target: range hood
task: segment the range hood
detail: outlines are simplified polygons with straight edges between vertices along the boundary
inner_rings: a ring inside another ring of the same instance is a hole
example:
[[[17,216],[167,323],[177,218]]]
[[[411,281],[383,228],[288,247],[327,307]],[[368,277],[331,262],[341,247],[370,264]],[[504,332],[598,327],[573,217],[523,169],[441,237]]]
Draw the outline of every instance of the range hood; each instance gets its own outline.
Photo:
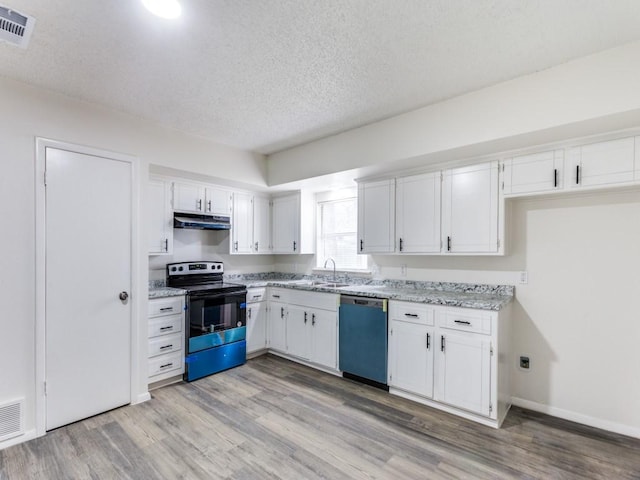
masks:
[[[183,213],[174,213],[174,228],[209,230],[230,230],[231,226],[231,220],[229,216],[219,215],[207,215]]]

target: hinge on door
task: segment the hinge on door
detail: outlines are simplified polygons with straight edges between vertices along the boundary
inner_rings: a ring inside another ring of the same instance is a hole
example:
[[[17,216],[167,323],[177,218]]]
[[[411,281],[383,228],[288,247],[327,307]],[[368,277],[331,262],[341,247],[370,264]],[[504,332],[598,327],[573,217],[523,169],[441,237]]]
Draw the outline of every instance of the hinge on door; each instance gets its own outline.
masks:
[[[46,397],[47,393],[47,383],[45,380],[44,385],[44,394]]]
[[[490,402],[489,408],[489,412],[492,412],[493,411],[493,407],[491,403]]]
[[[45,169],[43,176],[44,187],[45,186],[47,186],[47,173]]]
[[[391,383],[393,376],[392,378],[392,374],[390,374],[389,376],[389,380]]]
[[[504,181],[502,181],[501,188],[503,191],[504,189],[504,184],[505,186]]]
[[[494,354],[493,346],[491,346],[490,349],[490,356],[493,356]]]
[[[505,170],[505,163],[502,163],[501,166],[502,172],[506,171]]]
[[[390,335],[393,335],[393,329],[390,330]]]

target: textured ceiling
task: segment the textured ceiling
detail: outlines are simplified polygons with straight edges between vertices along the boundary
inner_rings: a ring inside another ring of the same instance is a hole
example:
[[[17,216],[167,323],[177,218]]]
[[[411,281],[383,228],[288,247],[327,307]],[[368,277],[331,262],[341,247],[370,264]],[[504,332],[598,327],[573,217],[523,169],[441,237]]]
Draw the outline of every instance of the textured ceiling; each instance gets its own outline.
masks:
[[[137,0],[0,0],[1,4],[38,19],[28,50],[0,44],[0,74],[124,111],[182,131],[204,136],[225,144],[268,153],[362,125],[635,40],[640,39],[640,0],[333,0],[181,0],[184,15],[175,22],[152,17]]]

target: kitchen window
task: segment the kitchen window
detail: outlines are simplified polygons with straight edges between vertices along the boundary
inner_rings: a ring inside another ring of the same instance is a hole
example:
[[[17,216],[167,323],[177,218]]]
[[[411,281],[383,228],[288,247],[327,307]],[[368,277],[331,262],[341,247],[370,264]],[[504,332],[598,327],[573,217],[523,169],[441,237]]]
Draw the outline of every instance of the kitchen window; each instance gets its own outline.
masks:
[[[357,199],[355,191],[349,190],[346,197],[338,198],[331,198],[338,196],[335,192],[331,194],[318,194],[318,228],[316,264],[317,268],[323,268],[326,260],[330,258],[334,259],[337,270],[367,270],[367,255],[357,255]],[[326,268],[334,268],[330,261]]]

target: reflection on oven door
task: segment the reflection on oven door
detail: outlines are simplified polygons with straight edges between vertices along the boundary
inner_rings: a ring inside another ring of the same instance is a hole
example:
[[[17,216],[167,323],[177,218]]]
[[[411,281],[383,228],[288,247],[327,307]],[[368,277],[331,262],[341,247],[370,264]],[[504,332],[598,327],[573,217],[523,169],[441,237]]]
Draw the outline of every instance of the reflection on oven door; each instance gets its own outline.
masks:
[[[230,329],[189,338],[189,344],[188,349],[189,353],[200,351],[205,349],[243,340],[246,338],[246,326]]]

